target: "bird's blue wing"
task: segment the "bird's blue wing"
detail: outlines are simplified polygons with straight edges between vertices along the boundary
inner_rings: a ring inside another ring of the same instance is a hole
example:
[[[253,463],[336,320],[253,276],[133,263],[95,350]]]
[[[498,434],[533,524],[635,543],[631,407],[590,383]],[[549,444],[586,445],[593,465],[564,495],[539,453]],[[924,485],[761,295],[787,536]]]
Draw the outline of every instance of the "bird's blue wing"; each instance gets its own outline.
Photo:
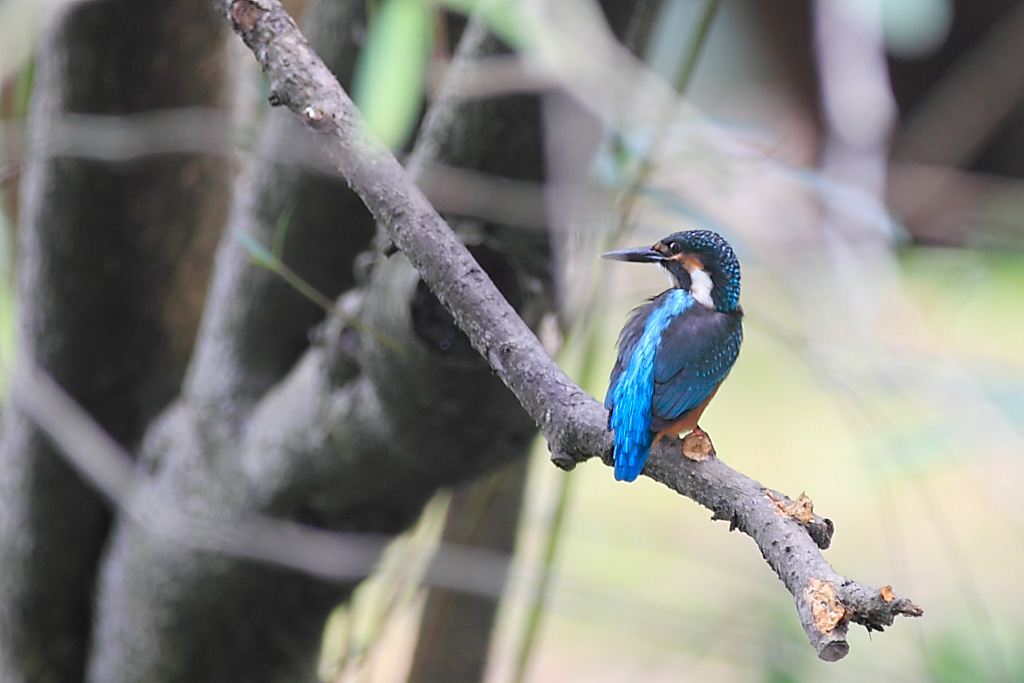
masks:
[[[604,405],[609,410],[608,427],[615,432],[615,479],[631,481],[636,478],[645,463],[652,439],[650,428],[650,399],[653,389],[653,381],[651,368],[652,354],[647,351],[646,372],[642,371],[644,362],[636,356],[637,347],[643,338],[647,323],[656,304],[652,301],[635,309],[620,334],[617,345],[619,350],[611,375]],[[639,360],[640,365],[630,365]]]
[[[652,399],[655,385],[654,370],[661,337],[674,318],[695,305],[689,293],[681,289],[672,289],[660,295],[635,311],[620,335],[618,359],[612,372],[605,404],[609,411],[609,428],[615,432],[615,477],[620,480],[631,481],[637,477],[645,464],[653,438],[652,425]]]
[[[609,410],[613,407],[615,399],[613,395],[621,375],[626,368],[635,351],[637,345],[644,332],[647,320],[656,304],[653,299],[634,309],[620,333],[617,343],[618,351],[617,358],[609,379],[609,389],[606,395],[605,406]]]
[[[735,313],[722,313],[694,305],[674,318],[664,331],[655,357],[654,368],[654,388],[651,405],[652,429],[660,429],[677,420],[705,400],[730,371],[738,355],[742,337],[741,316]]]

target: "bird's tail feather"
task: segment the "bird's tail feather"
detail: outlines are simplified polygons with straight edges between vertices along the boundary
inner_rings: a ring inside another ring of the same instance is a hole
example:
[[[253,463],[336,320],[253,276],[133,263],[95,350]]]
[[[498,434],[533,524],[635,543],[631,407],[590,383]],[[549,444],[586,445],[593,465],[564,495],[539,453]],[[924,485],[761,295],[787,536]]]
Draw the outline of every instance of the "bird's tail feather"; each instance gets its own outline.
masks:
[[[650,443],[631,443],[627,441],[623,443],[616,439],[614,455],[614,475],[616,480],[630,482],[637,479],[645,464],[649,454]]]

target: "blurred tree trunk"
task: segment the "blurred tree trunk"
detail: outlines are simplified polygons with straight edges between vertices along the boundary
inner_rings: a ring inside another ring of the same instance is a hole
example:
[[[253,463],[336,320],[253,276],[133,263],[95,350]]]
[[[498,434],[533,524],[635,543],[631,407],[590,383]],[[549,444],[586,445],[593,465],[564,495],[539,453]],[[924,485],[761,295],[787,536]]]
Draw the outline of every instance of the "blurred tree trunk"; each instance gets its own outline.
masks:
[[[160,4],[99,0],[72,6],[40,45],[32,102],[30,148],[22,179],[19,257],[20,354],[14,374],[45,368],[124,446],[138,452],[156,490],[192,514],[219,519],[267,514],[327,529],[395,533],[405,529],[439,487],[466,482],[524,457],[535,425],[469,345],[403,255],[370,248],[375,226],[357,198],[320,157],[314,141],[285,112],[271,111],[230,203],[229,117],[224,113],[228,76],[220,21],[202,0],[173,0]],[[20,408],[15,393],[3,412],[0,457],[0,681],[311,681],[325,616],[353,587],[156,538],[117,515],[70,469]],[[437,163],[540,184],[545,175],[539,96],[518,95],[480,100],[444,99],[418,138],[416,157],[426,170]],[[537,325],[553,301],[548,232],[494,220],[450,216],[484,266],[530,324]],[[348,84],[365,29],[365,1],[317,0],[308,8],[307,35],[344,85]],[[237,238],[238,231],[267,246],[282,241],[283,262],[348,311],[350,324],[324,315],[274,274],[253,264]],[[451,627],[476,619],[473,671],[482,667],[495,603],[458,597]],[[511,548],[521,475],[509,475],[507,497],[479,541],[491,547]],[[656,2],[607,3],[615,32],[644,34]],[[477,32],[460,52],[472,59],[506,51],[495,39]],[[185,126],[184,151],[165,148]],[[129,118],[68,118],[71,113]],[[456,665],[440,657],[433,671]]]
[[[424,609],[411,670],[407,680],[411,683],[478,681],[483,679],[498,604],[497,600],[448,589],[431,589]],[[525,487],[527,467],[524,459],[491,476],[457,489],[453,494],[449,505],[443,539],[447,542],[512,553]]]
[[[227,158],[213,154],[144,155],[115,163],[62,153],[56,146],[75,135],[76,115],[144,116],[148,113],[190,107],[223,107],[223,32],[220,21],[203,0],[177,0],[156,4],[118,0],[74,5],[49,32],[39,50],[30,116],[30,151],[22,171],[19,237],[19,373],[31,362],[46,368],[120,443],[135,449],[148,424],[175,396],[188,360],[201,309],[214,246],[226,214],[229,177]],[[20,411],[7,405],[3,411],[0,460],[0,681],[81,681],[92,618],[95,573],[110,520],[107,506],[68,466]],[[227,136],[227,117],[211,112],[206,124]]]

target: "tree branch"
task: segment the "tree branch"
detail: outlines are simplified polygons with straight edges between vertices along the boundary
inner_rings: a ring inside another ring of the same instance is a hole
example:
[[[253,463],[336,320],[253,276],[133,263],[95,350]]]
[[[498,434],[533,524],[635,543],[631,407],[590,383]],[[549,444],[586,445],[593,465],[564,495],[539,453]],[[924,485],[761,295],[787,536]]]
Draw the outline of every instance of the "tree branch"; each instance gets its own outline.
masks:
[[[567,470],[596,454],[610,464],[612,440],[606,428],[607,411],[555,365],[530,331],[391,154],[368,135],[358,110],[310,47],[292,19],[276,0],[214,0],[214,4],[254,53],[271,82],[271,102],[287,106],[317,134],[325,154],[334,163],[398,247],[407,256],[477,349],[538,425],[549,444],[555,464]],[[828,545],[831,524],[713,458],[699,463],[679,457],[678,448],[665,443],[654,450],[643,473],[712,510],[714,519],[723,519],[752,537],[794,598],[803,628],[820,658],[832,661],[849,652],[845,637],[850,620],[875,630],[890,624],[897,615],[920,616],[921,610],[908,600],[895,598],[890,589],[874,590],[844,578],[832,569],[818,551]]]

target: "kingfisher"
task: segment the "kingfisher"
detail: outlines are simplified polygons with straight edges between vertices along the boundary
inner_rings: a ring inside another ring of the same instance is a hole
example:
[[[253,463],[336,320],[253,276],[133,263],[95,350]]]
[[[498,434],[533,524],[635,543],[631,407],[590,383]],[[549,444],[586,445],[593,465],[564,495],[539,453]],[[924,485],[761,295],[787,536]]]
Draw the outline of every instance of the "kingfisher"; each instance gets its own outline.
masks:
[[[618,338],[618,355],[611,376],[604,406],[609,410],[609,429],[614,432],[614,473],[616,480],[633,481],[638,477],[653,446],[663,437],[691,433],[707,438],[697,423],[737,359],[742,339],[742,309],[740,305],[740,263],[726,239],[711,230],[692,230],[671,234],[651,246],[605,252],[601,257],[621,261],[657,264],[668,273],[672,287],[634,309]]]

